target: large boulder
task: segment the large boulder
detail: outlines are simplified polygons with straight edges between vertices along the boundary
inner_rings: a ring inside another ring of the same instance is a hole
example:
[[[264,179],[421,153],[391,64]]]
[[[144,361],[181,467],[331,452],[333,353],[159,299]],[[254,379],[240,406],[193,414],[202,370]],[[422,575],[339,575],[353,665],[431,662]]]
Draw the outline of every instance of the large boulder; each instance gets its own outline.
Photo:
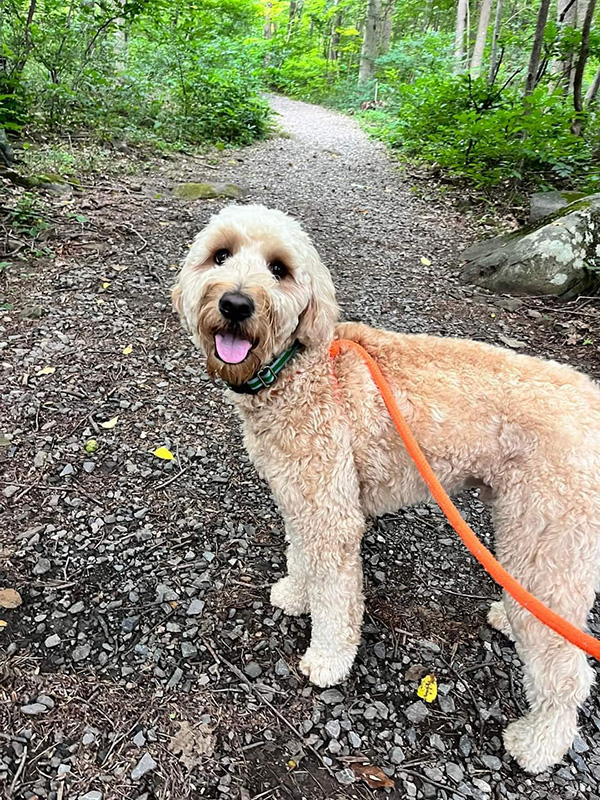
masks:
[[[548,215],[554,214],[568,205],[586,197],[586,193],[571,191],[551,191],[547,192],[538,192],[531,195],[530,200],[530,214],[529,221],[532,223],[538,222]]]
[[[537,223],[533,223],[518,231],[475,244],[463,252],[462,259],[467,262],[462,271],[463,279],[495,291],[517,295],[556,295],[568,300],[600,284],[600,194],[594,194],[573,202]]]

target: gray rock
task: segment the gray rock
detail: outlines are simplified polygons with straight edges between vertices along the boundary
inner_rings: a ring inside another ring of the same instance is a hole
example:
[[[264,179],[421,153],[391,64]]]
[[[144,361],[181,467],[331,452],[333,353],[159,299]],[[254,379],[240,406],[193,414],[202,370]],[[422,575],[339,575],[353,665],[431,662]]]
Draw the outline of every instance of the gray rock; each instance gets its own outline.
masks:
[[[52,697],[44,694],[40,694],[35,701],[44,705],[49,709],[53,709],[55,705],[55,702]]]
[[[139,779],[149,772],[155,769],[158,765],[149,753],[145,753],[131,772],[131,778],[135,781]]]
[[[52,648],[58,646],[62,640],[58,634],[53,634],[46,638],[45,643],[46,648]]]
[[[501,759],[496,756],[491,755],[487,754],[480,755],[480,759],[485,766],[492,771],[496,771],[501,769],[502,765]]]
[[[74,473],[74,469],[72,464],[68,463],[64,467],[60,473],[60,477],[65,477],[73,474]]]
[[[327,689],[318,696],[320,700],[327,705],[335,705],[340,703],[344,701],[344,696],[339,690],[335,689]]]
[[[74,648],[71,655],[72,660],[77,663],[86,659],[89,655],[92,647],[88,644],[82,644]]]
[[[84,746],[88,746],[94,742],[96,738],[94,734],[90,732],[86,732],[83,736],[82,739],[82,743]]]
[[[192,642],[184,641],[181,644],[181,653],[183,658],[190,658],[198,654],[197,648]]]
[[[338,739],[340,735],[341,729],[340,722],[336,719],[327,722],[325,726],[325,730],[328,736],[333,739]]]
[[[537,222],[541,220],[545,217],[554,214],[561,209],[570,204],[585,197],[585,193],[579,192],[567,192],[551,191],[549,192],[538,192],[531,195],[530,200],[530,222]]]
[[[186,612],[187,616],[197,616],[201,614],[204,608],[205,603],[202,599],[194,598],[190,603],[188,607]]]
[[[418,724],[425,720],[429,716],[429,711],[423,701],[416,701],[405,709],[404,712],[409,721],[413,724]]]
[[[569,299],[594,288],[600,281],[595,268],[600,262],[600,194],[594,194],[567,206],[554,217],[546,218],[515,233],[508,234],[476,244],[463,252],[462,258],[467,261],[462,274],[464,280],[478,284],[494,291],[525,295],[556,295]]]
[[[469,738],[466,734],[462,734],[459,740],[459,748],[460,752],[465,758],[469,756],[473,747]]]
[[[351,748],[357,749],[362,746],[362,739],[355,732],[351,731],[348,734],[348,741]]]
[[[51,563],[49,559],[45,558],[40,558],[37,562],[33,568],[33,573],[36,575],[42,575],[47,573],[51,568]]]
[[[78,800],[102,800],[103,796],[102,792],[96,790],[92,790],[83,795],[79,796]]]
[[[402,748],[398,746],[392,748],[389,756],[391,763],[397,765],[402,763],[405,759],[405,754]]]
[[[254,679],[259,677],[262,673],[262,669],[257,662],[252,661],[244,666],[244,671],[249,677]]]
[[[28,716],[35,716],[43,714],[48,712],[49,708],[43,703],[36,702],[32,704],[21,706],[20,710],[24,714]]]
[[[336,772],[336,778],[338,782],[342,785],[351,785],[356,781],[356,777],[353,771],[348,768],[343,769],[343,770]]]
[[[290,670],[287,664],[284,659],[279,659],[275,665],[275,673],[280,677],[286,677],[290,675]]]
[[[449,761],[446,765],[446,772],[449,778],[458,784],[464,779],[464,772],[462,768],[457,764]]]
[[[138,731],[132,740],[135,745],[140,748],[144,746],[146,743],[146,739],[142,731]]]

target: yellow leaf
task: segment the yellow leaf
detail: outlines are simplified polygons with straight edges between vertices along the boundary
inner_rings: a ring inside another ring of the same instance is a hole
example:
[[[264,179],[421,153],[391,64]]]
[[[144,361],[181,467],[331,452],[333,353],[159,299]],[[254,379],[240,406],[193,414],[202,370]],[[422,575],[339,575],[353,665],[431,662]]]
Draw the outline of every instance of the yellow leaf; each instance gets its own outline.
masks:
[[[13,589],[8,588],[0,590],[0,607],[10,609],[15,608],[22,604],[22,599],[19,593]]]
[[[160,459],[169,461],[174,459],[174,455],[165,447],[161,447],[152,452],[154,456]]]
[[[8,623],[5,620],[1,619],[0,620],[0,627],[7,627]]]
[[[133,347],[132,345],[127,345],[127,346],[123,348],[122,352],[124,355],[128,355],[132,353]]]
[[[45,367],[36,372],[36,376],[40,376],[54,374],[55,370],[56,372],[56,367],[48,366]]]
[[[436,699],[438,690],[437,687],[437,681],[435,675],[429,674],[422,679],[417,691],[417,695],[429,703],[433,702]]]
[[[423,256],[422,256],[420,260],[422,265],[426,266],[430,266],[432,262],[427,258]]]
[[[298,766],[296,761],[295,761],[292,759],[290,759],[287,763],[286,765],[289,771],[293,770]]]
[[[101,298],[97,298],[96,301],[99,306],[104,305],[105,305],[105,301]]]
[[[104,281],[102,284],[102,288],[105,289],[106,289],[112,284],[108,281]]]
[[[105,422],[99,423],[101,428],[109,429],[113,429],[117,423],[118,419],[118,415]]]

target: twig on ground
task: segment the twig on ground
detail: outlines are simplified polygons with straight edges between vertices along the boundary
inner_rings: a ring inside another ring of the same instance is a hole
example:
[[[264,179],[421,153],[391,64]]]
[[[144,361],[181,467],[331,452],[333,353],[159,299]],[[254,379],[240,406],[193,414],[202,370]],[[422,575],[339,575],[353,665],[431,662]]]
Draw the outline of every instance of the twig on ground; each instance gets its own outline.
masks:
[[[212,647],[204,638],[203,642],[217,663],[222,663],[240,680],[251,690],[256,698],[270,709],[273,714],[302,742],[304,742],[304,735],[265,698],[261,693],[243,673],[240,669],[230,662],[221,654],[217,655]],[[331,776],[334,776],[334,772],[326,763],[318,751],[312,745],[304,744],[309,749]]]
[[[468,796],[458,789],[434,780],[415,770],[405,768],[400,765],[399,768],[405,773],[418,778],[424,782],[430,784],[430,785],[448,792],[451,794],[455,794],[464,797]]]
[[[18,781],[22,772],[24,768],[28,753],[28,749],[27,746],[24,746],[22,757],[16,772],[11,783],[10,787],[8,791],[8,797],[12,796],[15,789],[18,784]]]
[[[157,491],[163,489],[167,486],[174,482],[181,477],[188,471],[191,469],[191,465],[188,465],[179,471],[179,472],[162,483],[153,488]]]

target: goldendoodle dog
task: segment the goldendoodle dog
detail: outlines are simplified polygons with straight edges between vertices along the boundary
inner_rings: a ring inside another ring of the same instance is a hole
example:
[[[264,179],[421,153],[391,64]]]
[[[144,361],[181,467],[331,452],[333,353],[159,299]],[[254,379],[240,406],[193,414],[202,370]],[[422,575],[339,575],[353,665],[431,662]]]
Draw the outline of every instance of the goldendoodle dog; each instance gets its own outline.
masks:
[[[342,681],[349,675],[360,639],[363,601],[360,549],[366,518],[432,499],[404,448],[361,357],[348,350],[332,362],[328,351],[334,337],[358,341],[379,363],[412,430],[447,491],[455,493],[473,484],[483,486],[492,508],[497,558],[510,572],[543,602],[581,628],[594,602],[600,563],[600,391],[592,381],[570,368],[473,341],[386,332],[355,323],[339,324],[333,281],[300,223],[280,211],[254,206],[230,206],[214,217],[194,241],[173,291],[174,303],[195,342],[206,354],[208,372],[225,380],[244,427],[245,445],[258,471],[268,482],[285,520],[288,575],[272,586],[271,601],[289,615],[312,614],[312,638],[299,666],[312,682],[323,688]],[[508,750],[527,771],[538,772],[560,761],[576,735],[578,708],[588,696],[594,673],[584,653],[566,642],[506,595],[490,609],[489,622],[514,640],[524,666],[529,712],[506,728],[503,739]]]

